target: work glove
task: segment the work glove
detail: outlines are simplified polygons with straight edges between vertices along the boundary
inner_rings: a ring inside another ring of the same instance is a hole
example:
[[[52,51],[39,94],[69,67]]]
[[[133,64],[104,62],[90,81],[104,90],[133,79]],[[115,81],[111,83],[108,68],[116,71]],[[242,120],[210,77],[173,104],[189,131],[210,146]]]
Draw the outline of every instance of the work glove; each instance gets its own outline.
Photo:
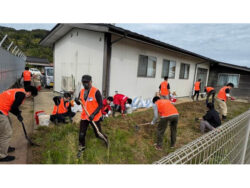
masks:
[[[154,122],[152,120],[151,125],[154,125]]]
[[[93,120],[95,116],[96,115],[92,114],[89,116],[89,120],[92,121],[93,121]]]
[[[75,101],[77,105],[80,105],[81,104],[78,98],[75,98]]]
[[[17,118],[21,123],[23,120],[23,118],[20,113],[17,117]]]

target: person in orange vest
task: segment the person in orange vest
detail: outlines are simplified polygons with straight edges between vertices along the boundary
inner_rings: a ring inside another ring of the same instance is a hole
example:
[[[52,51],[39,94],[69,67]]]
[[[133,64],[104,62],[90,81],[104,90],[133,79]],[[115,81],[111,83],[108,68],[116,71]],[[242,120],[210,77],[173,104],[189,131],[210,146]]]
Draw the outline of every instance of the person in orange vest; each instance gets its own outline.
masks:
[[[19,106],[24,102],[25,98],[28,98],[32,96],[36,96],[37,94],[37,90],[35,87],[31,86],[27,86],[25,89],[21,88],[15,89],[10,89],[0,93],[0,162],[6,162],[15,160],[15,156],[11,156],[7,154],[16,150],[15,149],[14,147],[10,147],[10,142],[12,135],[12,124],[9,116],[9,112],[10,112],[15,115],[20,122],[22,122],[23,118],[19,109]]]
[[[22,74],[23,79],[24,87],[32,85],[31,84],[32,73],[29,71],[29,67],[25,67],[25,70]]]
[[[208,87],[207,85],[204,89],[204,92],[206,92],[207,96],[206,100],[206,104],[208,104],[210,96],[212,96],[212,102],[214,105],[214,101],[215,91],[213,87]]]
[[[130,104],[131,106],[132,102],[132,99],[122,94],[117,93],[117,94],[114,95],[113,100],[114,105],[113,108],[113,117],[115,114],[115,112],[120,112],[122,115],[123,117],[126,112],[126,104]]]
[[[103,103],[102,112],[103,117],[109,117],[107,116],[111,114],[111,106],[110,105],[113,100],[113,97],[109,96],[107,99],[103,99]]]
[[[225,120],[227,115],[227,106],[226,102],[228,98],[234,99],[232,98],[234,97],[230,96],[230,91],[233,87],[234,89],[234,84],[232,83],[228,83],[228,84],[220,89],[217,96],[216,101],[218,102],[220,110],[221,116],[222,114],[222,119]]]
[[[163,138],[165,132],[168,125],[168,121],[170,123],[171,135],[171,148],[175,148],[176,138],[177,127],[179,116],[179,114],[176,108],[175,107],[169,100],[165,99],[160,99],[160,97],[156,96],[155,96],[152,101],[153,103],[154,117],[151,123],[151,125],[154,125],[156,122],[158,118],[158,113],[160,116],[160,120],[157,129],[157,142],[155,145],[155,149],[160,150],[162,150]]]
[[[96,88],[92,86],[92,77],[89,75],[83,75],[82,78],[82,82],[84,89],[81,90],[78,98],[75,99],[75,102],[79,105],[85,106],[87,111],[88,112],[90,116],[87,115],[83,107],[82,108],[81,120],[80,124],[79,137],[79,143],[78,158],[86,148],[85,143],[85,138],[89,123],[92,127],[94,131],[96,137],[102,139],[105,143],[108,148],[107,136],[102,132],[101,125],[101,120],[102,114],[101,110],[103,105],[102,100],[102,96],[99,90]],[[99,136],[97,132],[98,131],[102,134],[102,136],[106,138],[106,140]],[[97,126],[97,131],[96,129],[92,122],[93,120]]]
[[[161,98],[168,99],[170,99],[170,86],[168,82],[168,76],[166,76],[165,78],[164,76],[164,81],[162,82],[161,83],[159,87],[159,91]]]
[[[196,101],[198,101],[200,89],[201,87],[201,79],[197,79],[199,80],[196,82],[195,81],[194,88],[195,92],[193,96],[192,97],[193,101],[194,99],[194,97],[197,96],[196,99]]]
[[[75,113],[71,111],[71,107],[72,105],[70,101],[71,97],[71,94],[66,92],[67,93],[64,93],[63,97],[57,96],[53,98],[54,103],[55,103],[52,113],[52,115],[50,115],[50,121],[55,122],[57,121],[58,123],[63,122],[61,123],[66,123],[65,118],[68,116],[70,119],[71,122],[73,117],[74,117]]]

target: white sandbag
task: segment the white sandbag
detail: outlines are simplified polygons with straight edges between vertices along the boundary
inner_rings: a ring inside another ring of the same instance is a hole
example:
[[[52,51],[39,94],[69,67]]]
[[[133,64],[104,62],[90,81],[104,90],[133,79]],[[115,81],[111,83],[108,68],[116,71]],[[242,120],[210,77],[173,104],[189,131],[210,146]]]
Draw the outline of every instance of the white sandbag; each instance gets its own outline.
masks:
[[[42,126],[49,126],[50,119],[50,115],[40,115],[38,116],[39,120],[39,125]]]
[[[130,104],[126,104],[126,110],[127,114],[131,114],[133,111],[133,109],[131,105]]]
[[[82,108],[81,105],[77,105],[74,101],[74,105],[75,106],[71,107],[71,111],[75,113],[78,112],[82,112]]]

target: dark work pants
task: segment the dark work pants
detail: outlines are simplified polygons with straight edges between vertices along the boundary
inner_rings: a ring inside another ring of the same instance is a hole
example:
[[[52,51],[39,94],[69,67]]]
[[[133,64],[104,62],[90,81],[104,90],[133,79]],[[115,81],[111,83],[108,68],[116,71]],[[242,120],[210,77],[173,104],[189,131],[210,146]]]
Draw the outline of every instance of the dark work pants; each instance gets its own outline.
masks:
[[[210,91],[207,95],[206,104],[210,101],[209,100],[210,96],[212,96],[212,103],[214,104],[215,90]]]
[[[160,121],[157,128],[157,144],[158,146],[162,146],[164,134],[167,128],[168,124],[168,122],[170,122],[171,138],[171,146],[174,146],[176,141],[176,136],[178,120],[179,116],[178,115],[175,115],[167,117],[163,118],[160,118]]]
[[[96,137],[103,140],[105,143],[105,140],[103,138],[99,137],[99,136],[95,127],[92,122],[91,122],[87,120],[81,120],[80,125],[79,140],[79,145],[80,145],[84,147],[85,147],[85,140],[86,134],[88,127],[88,126],[90,123],[94,131]],[[100,120],[94,123],[97,125],[99,132],[101,132],[101,134],[103,134],[106,139],[107,137],[106,135],[102,133],[101,127]]]
[[[195,92],[193,96],[193,100],[195,96],[197,96],[196,99],[198,102],[199,95],[199,91],[195,91]]]
[[[121,106],[119,105],[114,105],[112,108],[112,114],[114,117],[115,113],[116,112],[120,112],[121,114]]]
[[[31,85],[31,81],[25,81],[23,82],[24,84],[24,88]]]
[[[70,111],[68,111],[68,112],[63,114],[59,114],[51,115],[50,117],[50,121],[54,122],[57,118],[59,124],[61,122],[65,123],[65,118],[68,117],[70,118],[70,121],[75,115],[75,113]]]

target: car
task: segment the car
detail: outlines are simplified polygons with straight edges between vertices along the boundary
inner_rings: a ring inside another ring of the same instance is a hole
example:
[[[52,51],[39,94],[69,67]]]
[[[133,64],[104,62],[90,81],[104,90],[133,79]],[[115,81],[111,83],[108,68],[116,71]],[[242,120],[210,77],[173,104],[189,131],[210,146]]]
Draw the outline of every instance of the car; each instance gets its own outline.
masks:
[[[41,75],[41,72],[36,68],[30,68],[29,71],[34,75]]]
[[[54,85],[54,68],[52,67],[44,67],[44,72],[41,77],[41,83],[43,87],[53,87]]]

